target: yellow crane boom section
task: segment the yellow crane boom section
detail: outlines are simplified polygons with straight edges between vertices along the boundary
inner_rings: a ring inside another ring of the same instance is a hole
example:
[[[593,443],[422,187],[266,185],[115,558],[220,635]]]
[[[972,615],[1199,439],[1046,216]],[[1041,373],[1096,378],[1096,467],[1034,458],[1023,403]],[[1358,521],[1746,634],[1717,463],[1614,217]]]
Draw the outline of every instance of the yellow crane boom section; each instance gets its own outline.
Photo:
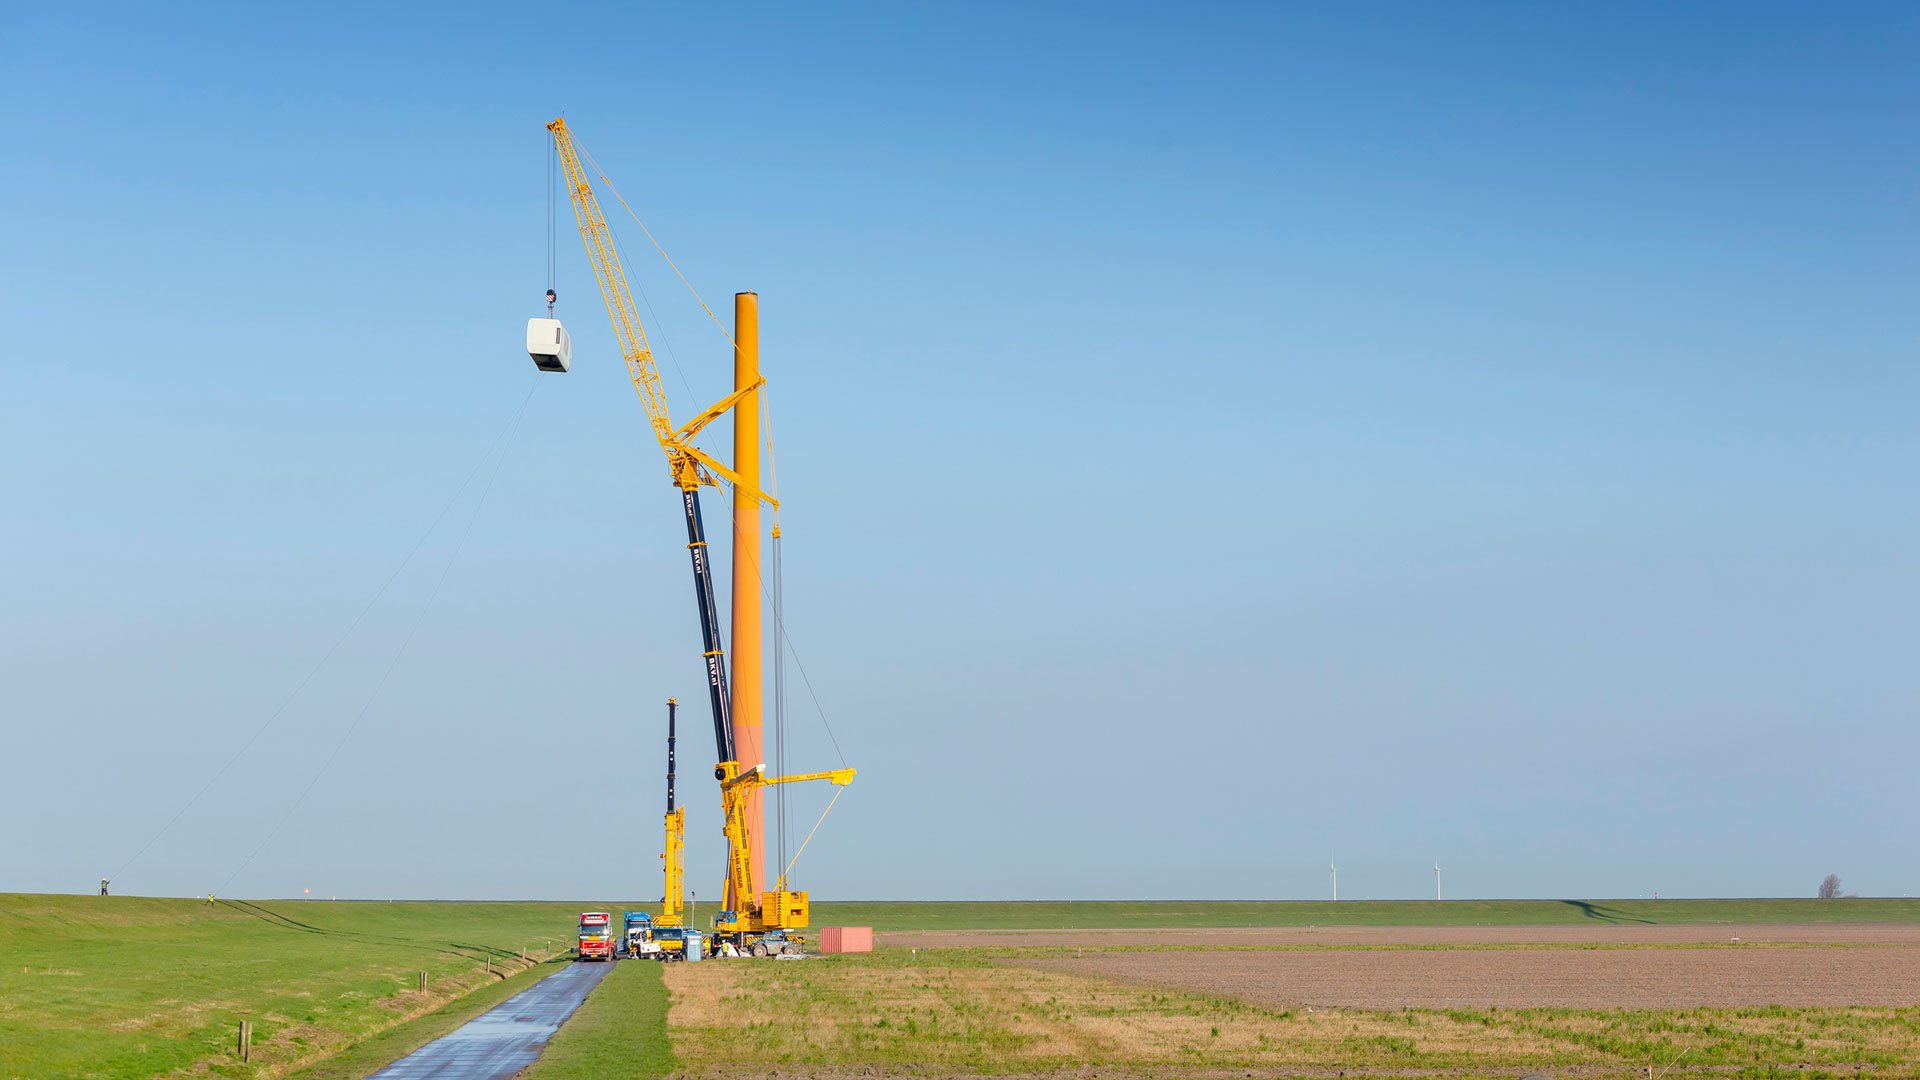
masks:
[[[685,807],[678,807],[665,817],[665,850],[662,854],[664,874],[664,891],[661,915],[653,924],[660,927],[677,928],[682,926],[684,903],[684,864],[683,859],[685,820]]]
[[[570,203],[631,380],[641,400],[656,438],[667,456],[674,484],[686,491],[703,484],[716,485],[715,476],[776,509],[779,501],[743,480],[734,471],[691,444],[695,435],[750,393],[756,393],[760,383],[737,390],[678,428],[673,425],[658,369],[607,222],[564,119],[558,117],[547,125],[566,175]]]

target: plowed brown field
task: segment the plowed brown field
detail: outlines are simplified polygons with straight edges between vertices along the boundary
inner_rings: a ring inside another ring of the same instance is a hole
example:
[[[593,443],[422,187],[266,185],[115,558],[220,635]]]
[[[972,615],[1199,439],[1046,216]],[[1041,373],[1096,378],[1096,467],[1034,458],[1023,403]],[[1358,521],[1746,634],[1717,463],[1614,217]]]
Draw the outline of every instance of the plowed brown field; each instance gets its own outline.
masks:
[[[1215,931],[1181,936],[1180,945],[1324,945],[1332,948],[1207,949],[1098,952],[1076,957],[1033,958],[1020,961],[1035,967],[1232,996],[1268,1005],[1366,1008],[1551,1007],[1605,1009],[1656,1009],[1758,1006],[1908,1006],[1920,1004],[1920,927],[1894,926],[1742,927],[1732,934],[1727,927],[1361,929],[1342,931]],[[1084,943],[1119,944],[1118,933]],[[1152,935],[1160,945],[1171,935]]]
[[[907,947],[988,947],[1079,946],[1088,948],[1130,946],[1214,947],[1223,946],[1479,945],[1551,944],[1634,945],[1740,943],[1835,944],[1920,946],[1920,923],[1864,923],[1860,924],[1678,924],[1664,925],[1606,924],[1559,926],[1240,928],[960,931],[891,931],[876,935],[880,945]]]
[[[1920,924],[1630,925],[892,932],[875,954],[800,965],[702,965],[671,971],[673,1039],[686,1077],[743,1079],[747,1076],[973,1078],[1012,1072],[1043,1080],[1092,1078],[1361,1077],[1440,1080],[1541,1074],[1582,1079],[1790,1074],[1836,1080],[1920,1076]]]

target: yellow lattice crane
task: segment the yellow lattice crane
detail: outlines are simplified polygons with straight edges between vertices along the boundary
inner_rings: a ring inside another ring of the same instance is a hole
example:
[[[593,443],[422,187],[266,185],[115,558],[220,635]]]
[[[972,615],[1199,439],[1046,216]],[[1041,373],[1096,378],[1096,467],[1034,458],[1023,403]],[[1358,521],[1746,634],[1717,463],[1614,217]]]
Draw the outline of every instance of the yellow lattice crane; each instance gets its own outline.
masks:
[[[697,594],[718,762],[714,776],[720,781],[728,851],[727,906],[715,920],[716,942],[726,941],[744,950],[754,949],[763,935],[807,926],[807,893],[787,892],[784,869],[771,892],[756,893],[747,820],[747,802],[761,786],[829,778],[837,786],[846,786],[855,774],[852,769],[790,777],[766,777],[763,763],[743,767],[737,758],[727,673],[698,489],[725,481],[752,507],[762,502],[777,510],[779,501],[693,444],[693,439],[708,425],[749,399],[766,381],[758,376],[738,384],[733,392],[677,428],[672,422],[658,369],[607,222],[564,119],[557,118],[547,125],[565,174],[569,200],[631,380],[668,462],[671,482],[680,491]],[[679,842],[684,826],[684,808],[674,811],[670,798],[664,871],[667,879],[662,925],[678,925],[682,877]],[[552,323],[555,344],[553,353],[535,352],[535,360],[543,370],[566,371],[571,349],[557,323]]]
[[[717,486],[716,476],[738,486],[746,483],[730,469],[693,445],[693,438],[759,386],[741,388],[676,429],[671,418],[661,379],[609,228],[564,120],[557,118],[547,125],[565,174],[570,203],[631,380],[647,414],[650,425],[668,461],[672,483],[680,490],[697,590],[716,746],[721,761],[734,760],[734,744],[726,664],[697,489],[703,484]],[[753,495],[777,507],[775,500],[748,485]]]

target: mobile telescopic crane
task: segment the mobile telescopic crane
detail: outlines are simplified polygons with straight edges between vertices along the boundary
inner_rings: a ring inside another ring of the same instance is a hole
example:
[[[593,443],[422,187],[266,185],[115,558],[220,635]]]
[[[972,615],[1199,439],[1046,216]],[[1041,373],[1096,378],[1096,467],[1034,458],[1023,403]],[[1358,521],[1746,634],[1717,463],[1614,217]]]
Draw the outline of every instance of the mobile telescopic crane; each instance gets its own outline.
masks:
[[[626,918],[629,955],[664,960],[680,959],[685,957],[685,929],[683,912],[685,905],[683,862],[685,807],[677,805],[676,790],[677,700],[669,697],[667,705],[666,811],[664,817],[664,849],[661,855],[664,882],[660,913],[657,917],[644,912],[628,912]]]
[[[746,821],[748,799],[759,787],[815,779],[831,779],[837,787],[851,782],[854,769],[789,777],[766,777],[763,763],[743,767],[737,758],[724,651],[698,489],[725,481],[751,502],[778,509],[779,501],[692,444],[701,430],[757,392],[765,380],[757,377],[677,428],[672,424],[662,382],[609,228],[563,117],[546,124],[565,174],[570,203],[631,380],[668,463],[671,482],[680,492],[696,591],[717,758],[714,774],[721,784],[729,869],[724,909],[716,924],[716,946],[722,938],[741,949],[750,949],[764,934],[807,926],[807,893],[786,892],[785,873],[780,874],[775,892],[755,893]],[[536,364],[546,371],[567,371],[572,348],[556,321],[530,320],[530,353],[538,331],[553,330],[555,346],[533,353]],[[671,814],[668,829],[668,902],[675,900],[679,863]]]
[[[666,807],[664,835],[663,867],[664,885],[661,914],[655,921],[656,928],[681,929],[684,925],[684,876],[683,863],[685,807],[676,805],[675,779],[676,773],[676,701],[670,698],[667,748]]]

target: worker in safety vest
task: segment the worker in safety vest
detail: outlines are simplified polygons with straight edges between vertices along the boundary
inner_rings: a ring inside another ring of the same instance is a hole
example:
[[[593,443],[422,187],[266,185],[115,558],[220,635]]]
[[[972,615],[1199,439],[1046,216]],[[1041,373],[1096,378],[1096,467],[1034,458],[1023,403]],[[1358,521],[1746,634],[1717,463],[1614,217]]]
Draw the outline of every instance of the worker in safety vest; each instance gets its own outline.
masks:
[[[100,881],[100,896],[104,897],[109,895],[109,879],[103,877]]]

